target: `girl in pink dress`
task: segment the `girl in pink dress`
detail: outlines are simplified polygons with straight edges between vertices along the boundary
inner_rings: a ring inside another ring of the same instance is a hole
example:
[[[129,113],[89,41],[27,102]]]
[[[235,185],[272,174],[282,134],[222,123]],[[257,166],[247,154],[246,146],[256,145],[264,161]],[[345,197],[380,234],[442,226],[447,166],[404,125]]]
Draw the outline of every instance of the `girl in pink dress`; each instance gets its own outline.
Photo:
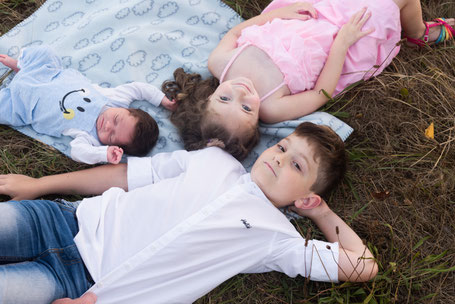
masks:
[[[225,35],[208,59],[208,67],[213,76],[219,80],[219,85],[213,92],[204,86],[218,84],[212,80],[202,81],[190,75],[192,85],[188,86],[188,79],[182,76],[183,71],[176,72],[176,81],[171,83],[185,94],[175,98],[182,101],[193,98],[193,102],[181,102],[173,120],[184,136],[184,117],[192,111],[201,112],[198,122],[203,130],[205,124],[222,126],[234,137],[248,143],[255,135],[258,119],[269,124],[297,118],[315,111],[327,102],[327,95],[334,96],[351,83],[379,74],[397,54],[400,48],[397,44],[401,39],[402,29],[409,42],[421,45],[428,43],[432,44],[451,39],[455,32],[452,27],[455,19],[438,19],[429,23],[423,22],[420,0],[383,0],[379,1],[357,0],[309,0],[305,2],[294,0],[273,0],[261,14],[234,27]],[[193,106],[199,103],[204,105]]]

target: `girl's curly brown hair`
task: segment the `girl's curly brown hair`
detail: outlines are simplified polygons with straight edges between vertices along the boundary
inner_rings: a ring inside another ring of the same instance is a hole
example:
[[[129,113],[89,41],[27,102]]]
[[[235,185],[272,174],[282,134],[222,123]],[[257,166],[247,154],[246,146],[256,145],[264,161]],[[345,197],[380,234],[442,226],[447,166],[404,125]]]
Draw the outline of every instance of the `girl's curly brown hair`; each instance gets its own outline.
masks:
[[[239,160],[243,160],[259,141],[259,132],[257,123],[251,130],[246,130],[241,136],[230,133],[213,115],[209,115],[208,105],[209,99],[219,85],[219,81],[213,77],[203,80],[200,74],[194,73],[186,73],[181,67],[174,71],[174,80],[165,81],[162,86],[163,91],[170,100],[175,99],[178,103],[178,107],[176,111],[171,114],[171,121],[177,128],[184,143],[185,149],[190,151],[205,148],[211,140],[217,139],[224,143],[224,150]]]

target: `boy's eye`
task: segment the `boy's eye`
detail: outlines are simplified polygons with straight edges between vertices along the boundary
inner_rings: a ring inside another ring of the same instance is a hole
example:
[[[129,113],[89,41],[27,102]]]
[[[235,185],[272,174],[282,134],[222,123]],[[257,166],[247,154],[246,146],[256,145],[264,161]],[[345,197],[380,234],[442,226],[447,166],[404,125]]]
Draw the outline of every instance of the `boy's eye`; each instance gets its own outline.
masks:
[[[114,123],[116,126],[118,119],[118,115],[116,115],[114,119]]]
[[[243,110],[248,111],[246,112],[251,112],[251,108],[250,107],[246,105],[242,105]]]
[[[220,98],[219,96],[220,100],[225,101],[229,101],[229,98],[225,96],[220,96]]]
[[[285,151],[284,147],[279,144],[277,144],[278,149],[282,151],[282,152],[286,152]]]
[[[293,162],[293,166],[298,170],[301,171],[301,167],[300,166],[297,162]]]

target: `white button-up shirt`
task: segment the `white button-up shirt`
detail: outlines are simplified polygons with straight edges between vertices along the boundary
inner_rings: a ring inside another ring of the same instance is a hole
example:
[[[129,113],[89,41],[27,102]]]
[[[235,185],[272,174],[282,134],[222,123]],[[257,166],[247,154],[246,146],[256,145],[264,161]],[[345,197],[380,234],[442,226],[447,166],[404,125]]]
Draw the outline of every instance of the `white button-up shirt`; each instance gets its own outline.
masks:
[[[96,284],[90,289],[98,295],[98,303],[191,303],[223,282],[239,273],[256,273],[277,270],[293,277],[297,275],[311,276],[312,280],[337,281],[338,244],[318,241],[305,241],[286,218],[265,196],[238,161],[219,148],[212,147],[197,151],[180,151],[158,154],[151,158],[129,158],[128,163],[128,179],[129,193],[114,187],[98,197],[84,199],[77,211],[80,231],[75,238],[76,243],[84,261]]]

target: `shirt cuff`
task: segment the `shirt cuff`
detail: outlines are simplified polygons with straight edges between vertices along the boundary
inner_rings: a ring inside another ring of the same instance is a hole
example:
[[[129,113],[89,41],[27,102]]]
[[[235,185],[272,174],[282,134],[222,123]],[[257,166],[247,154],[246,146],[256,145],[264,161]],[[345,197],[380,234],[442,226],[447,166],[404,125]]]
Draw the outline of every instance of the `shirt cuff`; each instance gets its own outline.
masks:
[[[320,281],[331,282],[338,283],[338,270],[339,250],[339,246],[338,242],[332,243],[316,240],[312,240],[311,244],[312,248],[312,259],[310,275],[310,279],[314,281]]]
[[[151,157],[128,157],[127,162],[128,160],[127,167],[127,173],[128,191],[147,185],[152,184],[153,182],[152,168]]]

